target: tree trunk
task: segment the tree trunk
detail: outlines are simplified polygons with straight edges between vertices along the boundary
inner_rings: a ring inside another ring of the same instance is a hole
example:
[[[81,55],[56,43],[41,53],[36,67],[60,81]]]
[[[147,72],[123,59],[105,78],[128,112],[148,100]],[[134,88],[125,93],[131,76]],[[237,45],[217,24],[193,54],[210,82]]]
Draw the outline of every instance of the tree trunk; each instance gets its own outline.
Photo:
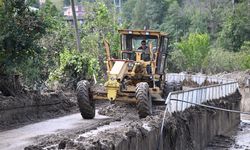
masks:
[[[19,75],[3,76],[2,74],[0,77],[0,90],[4,96],[12,96],[14,97],[20,95],[24,92],[22,85],[21,86]]]

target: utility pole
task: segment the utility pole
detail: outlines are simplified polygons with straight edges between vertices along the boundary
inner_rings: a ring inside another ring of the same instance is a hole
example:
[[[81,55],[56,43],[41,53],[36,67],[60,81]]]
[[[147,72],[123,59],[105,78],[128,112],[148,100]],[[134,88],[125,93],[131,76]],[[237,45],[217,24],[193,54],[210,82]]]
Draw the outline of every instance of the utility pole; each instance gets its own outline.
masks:
[[[73,17],[73,23],[75,27],[75,33],[76,41],[77,49],[80,53],[81,52],[80,41],[79,31],[78,28],[76,15],[75,6],[74,0],[71,0],[71,4]]]
[[[233,13],[235,13],[235,0],[232,0],[233,9]]]
[[[117,19],[119,20],[115,20],[119,23],[120,26],[122,22],[120,14],[121,14],[122,8],[121,9],[122,5],[122,0],[113,0],[114,6],[114,10],[115,8],[114,12],[119,15]]]

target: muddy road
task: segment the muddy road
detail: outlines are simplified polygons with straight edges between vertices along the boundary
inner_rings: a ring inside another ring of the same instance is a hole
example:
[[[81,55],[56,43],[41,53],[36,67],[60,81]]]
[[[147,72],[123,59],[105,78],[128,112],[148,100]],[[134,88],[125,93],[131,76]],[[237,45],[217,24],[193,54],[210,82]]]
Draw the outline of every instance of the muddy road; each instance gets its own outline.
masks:
[[[243,120],[243,119],[247,119],[245,117],[241,117],[243,118],[242,121],[238,128],[238,129],[234,135],[233,136],[234,140],[235,138],[235,143],[232,145],[230,149],[242,149],[247,150],[245,149],[250,149],[250,116],[247,116],[248,120]]]
[[[81,128],[84,129],[90,129],[95,128],[100,124],[104,122],[110,122],[114,120],[109,117],[100,115],[96,115],[95,119],[89,120],[83,120],[79,113],[75,114],[74,114],[67,116],[49,120],[33,124],[28,125],[20,128],[15,129],[2,132],[0,132],[0,145],[1,149],[11,150],[18,149],[22,149],[29,145],[36,143],[37,139],[50,134],[55,134],[71,132],[71,129],[75,129],[73,130],[76,131]]]
[[[0,145],[1,149],[8,150],[24,149],[26,146],[26,149],[39,149],[43,148],[58,147],[58,143],[62,142],[65,140],[73,139],[75,140],[90,137],[94,135],[109,129],[119,128],[119,127],[132,122],[139,119],[135,106],[127,104],[117,103],[119,104],[112,104],[108,103],[103,103],[98,106],[96,111],[96,115],[94,119],[86,120],[81,117],[80,113],[77,113],[70,115],[36,123],[28,125],[15,129],[0,132]]]

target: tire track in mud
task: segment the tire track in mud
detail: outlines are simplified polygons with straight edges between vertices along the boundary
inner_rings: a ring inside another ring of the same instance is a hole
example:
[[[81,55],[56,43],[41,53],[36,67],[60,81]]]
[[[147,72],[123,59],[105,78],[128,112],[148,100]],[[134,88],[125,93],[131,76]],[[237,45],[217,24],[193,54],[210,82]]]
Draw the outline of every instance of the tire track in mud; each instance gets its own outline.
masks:
[[[139,119],[139,116],[136,109],[134,105],[126,104],[122,103],[114,104],[105,104],[99,107],[99,114],[105,115],[111,117],[109,120],[104,120],[101,122],[96,123],[96,125],[92,127],[83,126],[62,131],[60,133],[36,137],[36,144],[31,145],[25,148],[28,149],[64,149],[62,148],[71,149],[91,149],[95,147],[100,144],[103,149],[107,149],[112,145],[114,141],[120,142],[124,137],[124,135],[131,137],[139,134],[145,136],[152,126],[158,126],[162,118],[161,117],[160,113],[163,113],[165,107],[159,106],[154,106],[155,108],[153,114],[153,116],[149,116],[143,119]],[[84,120],[82,121],[92,121],[90,120]]]
[[[115,120],[114,118],[106,117],[108,116],[97,115],[95,119],[89,120],[84,120],[82,119],[80,114],[78,112],[77,114],[69,115],[67,116],[49,120],[29,125],[16,129],[0,132],[0,145],[1,149],[11,150],[12,149],[22,149],[29,145],[36,143],[40,143],[41,146],[44,143],[40,141],[52,142],[50,143],[57,142],[60,138],[60,140],[66,137],[70,138],[74,138],[76,135],[96,128],[105,124],[109,124],[110,122],[114,122]],[[57,137],[59,138],[54,138]]]

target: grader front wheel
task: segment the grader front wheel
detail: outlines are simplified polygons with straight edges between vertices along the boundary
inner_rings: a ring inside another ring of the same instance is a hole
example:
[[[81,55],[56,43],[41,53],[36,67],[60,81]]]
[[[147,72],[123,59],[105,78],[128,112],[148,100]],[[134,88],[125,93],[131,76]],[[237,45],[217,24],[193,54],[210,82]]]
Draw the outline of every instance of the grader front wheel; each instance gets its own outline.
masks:
[[[93,100],[92,96],[90,92],[90,85],[88,81],[84,80],[77,82],[77,98],[79,109],[83,118],[86,119],[93,119],[95,116],[95,104]]]
[[[136,98],[138,101],[137,105],[138,113],[140,118],[145,118],[147,116],[152,114],[152,104],[151,97],[149,93],[149,87],[148,83],[144,82],[140,82],[142,83],[138,83],[136,87]]]

